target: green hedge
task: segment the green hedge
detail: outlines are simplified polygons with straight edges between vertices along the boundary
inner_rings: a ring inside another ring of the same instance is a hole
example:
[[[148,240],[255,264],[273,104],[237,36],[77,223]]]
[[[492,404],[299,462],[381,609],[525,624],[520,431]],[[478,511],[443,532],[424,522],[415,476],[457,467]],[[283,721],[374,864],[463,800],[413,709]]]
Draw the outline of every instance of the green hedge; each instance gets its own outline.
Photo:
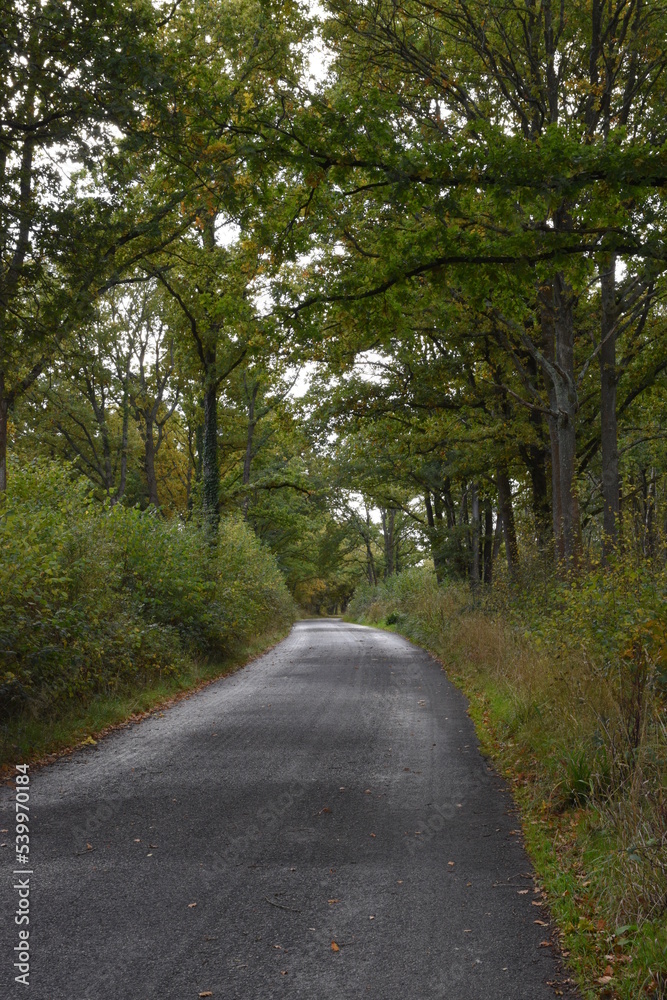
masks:
[[[5,716],[31,706],[36,709],[115,690],[120,683],[140,683],[178,670],[186,655],[216,656],[255,635],[287,625],[294,619],[294,607],[273,557],[241,521],[223,520],[215,546],[198,524],[165,519],[157,512],[122,507],[106,508],[90,498],[88,484],[59,463],[40,462],[23,469],[12,468],[8,493],[0,499],[0,705]]]

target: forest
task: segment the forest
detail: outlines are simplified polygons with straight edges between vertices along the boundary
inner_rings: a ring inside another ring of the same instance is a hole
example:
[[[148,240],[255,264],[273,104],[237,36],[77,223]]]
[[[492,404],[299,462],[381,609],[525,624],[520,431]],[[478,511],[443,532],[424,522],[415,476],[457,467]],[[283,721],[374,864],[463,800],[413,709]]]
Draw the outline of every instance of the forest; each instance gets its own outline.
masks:
[[[435,652],[468,695],[483,746],[511,781],[527,824],[529,845],[587,997],[659,997],[667,982],[667,124],[667,5],[658,0],[319,0],[13,0],[0,8],[0,719],[4,760],[54,751],[221,671],[220,662],[279,640],[299,615],[337,615],[399,631]]]

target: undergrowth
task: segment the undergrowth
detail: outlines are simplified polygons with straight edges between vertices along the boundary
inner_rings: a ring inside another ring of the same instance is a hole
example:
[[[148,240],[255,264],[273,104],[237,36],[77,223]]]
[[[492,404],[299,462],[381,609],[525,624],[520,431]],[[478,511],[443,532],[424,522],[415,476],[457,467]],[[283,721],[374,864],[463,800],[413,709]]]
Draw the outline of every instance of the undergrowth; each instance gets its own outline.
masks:
[[[573,584],[558,581],[497,589],[493,595],[474,595],[463,585],[438,586],[432,573],[425,570],[408,571],[373,588],[360,587],[349,609],[350,618],[394,629],[433,651],[470,698],[470,708],[484,749],[512,783],[523,814],[526,843],[549,896],[551,908],[585,996],[632,1000],[667,997],[667,649],[666,576],[619,562],[614,568],[592,572]]]
[[[197,521],[167,520],[156,511],[118,506],[106,508],[90,498],[88,484],[57,463],[41,462],[13,471],[9,491],[0,498],[0,724],[6,740],[19,730],[45,733],[54,721],[68,719],[83,707],[122,700],[143,689],[177,689],[200,669],[197,664],[215,664],[262,635],[283,629],[295,619],[295,607],[272,555],[241,520],[222,520],[215,543]]]

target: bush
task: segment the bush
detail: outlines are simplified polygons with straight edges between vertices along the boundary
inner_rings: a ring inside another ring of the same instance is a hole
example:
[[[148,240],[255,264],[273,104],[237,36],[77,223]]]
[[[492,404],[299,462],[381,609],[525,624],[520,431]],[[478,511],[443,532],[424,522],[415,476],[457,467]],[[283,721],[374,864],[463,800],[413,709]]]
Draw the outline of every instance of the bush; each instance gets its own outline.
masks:
[[[6,715],[27,707],[39,711],[50,705],[110,692],[122,684],[140,684],[178,670],[185,655],[215,656],[256,634],[288,624],[294,618],[293,605],[273,558],[243,523],[222,521],[217,545],[212,545],[198,524],[165,519],[153,510],[104,508],[90,498],[88,484],[58,463],[38,462],[25,469],[12,469],[9,492],[0,500],[0,701]]]

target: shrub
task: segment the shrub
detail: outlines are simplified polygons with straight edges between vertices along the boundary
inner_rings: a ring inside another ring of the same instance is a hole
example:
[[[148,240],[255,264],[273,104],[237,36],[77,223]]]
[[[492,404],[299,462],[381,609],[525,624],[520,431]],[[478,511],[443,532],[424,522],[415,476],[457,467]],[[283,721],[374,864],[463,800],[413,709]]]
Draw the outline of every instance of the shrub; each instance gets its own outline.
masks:
[[[0,500],[0,703],[6,716],[26,707],[39,712],[48,706],[111,691],[122,684],[138,684],[179,669],[186,654],[218,655],[234,644],[293,620],[293,605],[273,558],[243,523],[222,521],[217,545],[212,546],[199,525],[166,520],[153,510],[102,507],[90,498],[88,485],[60,463],[38,462],[26,468],[12,470],[9,492]]]

